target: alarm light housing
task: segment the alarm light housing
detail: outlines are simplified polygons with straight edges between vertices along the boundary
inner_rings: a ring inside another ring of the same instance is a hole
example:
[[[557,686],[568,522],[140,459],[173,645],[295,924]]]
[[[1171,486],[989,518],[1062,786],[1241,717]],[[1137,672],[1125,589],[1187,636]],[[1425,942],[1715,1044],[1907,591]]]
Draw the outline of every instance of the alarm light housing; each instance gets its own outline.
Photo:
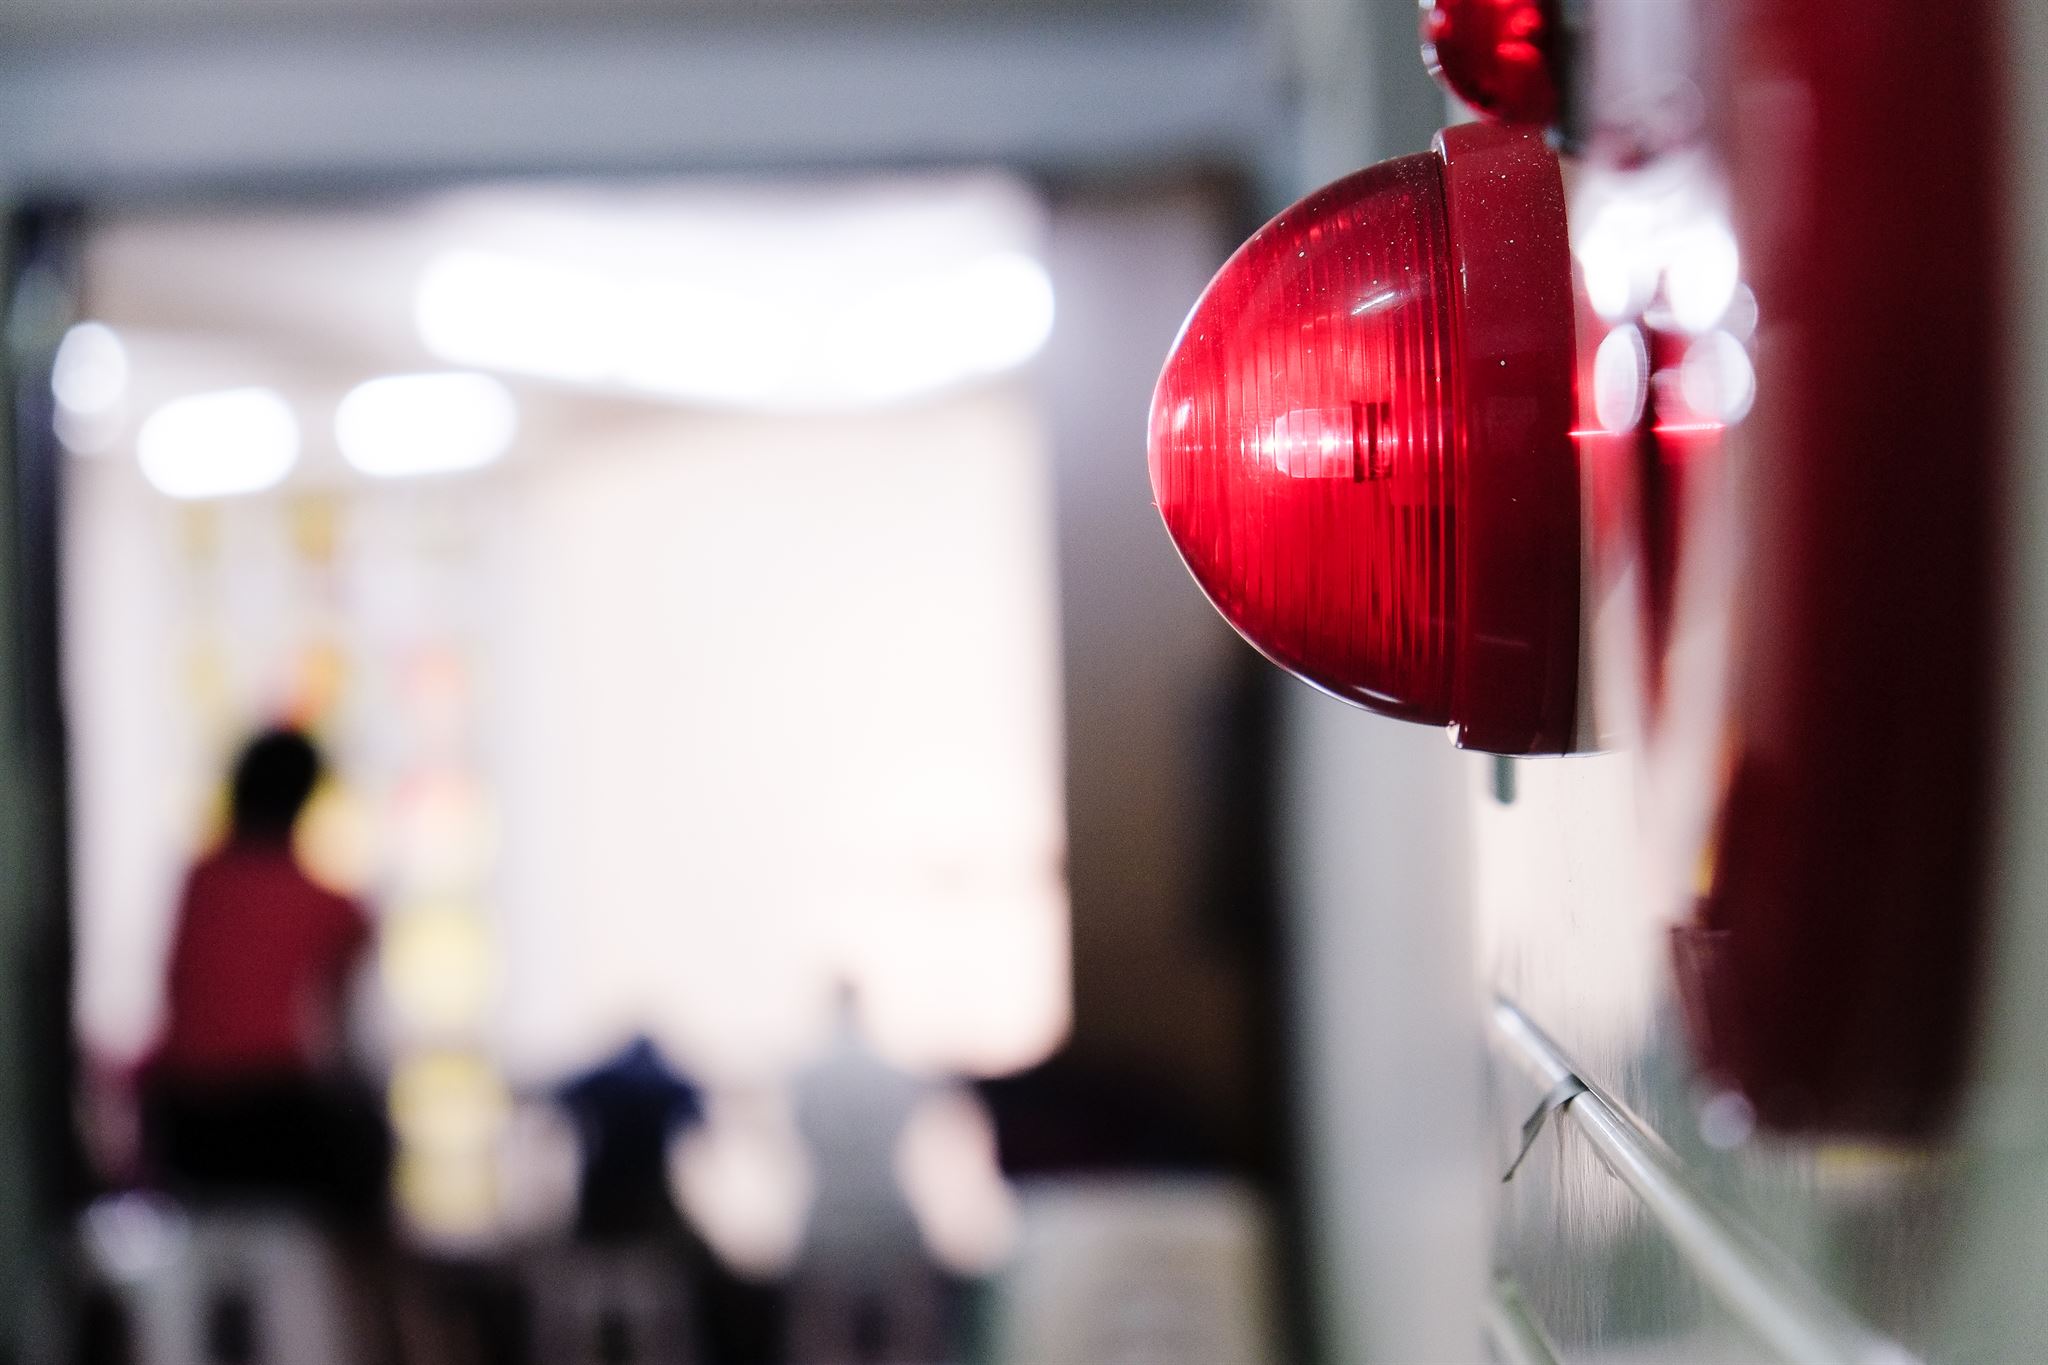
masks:
[[[1232,256],[1196,304],[1166,362],[1151,407],[1149,462],[1156,503],[1185,564],[1224,617],[1270,660],[1332,695],[1395,718],[1449,727],[1461,747],[1522,756],[1576,748],[1580,597],[1580,487],[1573,439],[1574,326],[1564,198],[1557,159],[1539,133],[1470,123],[1442,131],[1431,152],[1384,162],[1325,187],[1276,217]]]

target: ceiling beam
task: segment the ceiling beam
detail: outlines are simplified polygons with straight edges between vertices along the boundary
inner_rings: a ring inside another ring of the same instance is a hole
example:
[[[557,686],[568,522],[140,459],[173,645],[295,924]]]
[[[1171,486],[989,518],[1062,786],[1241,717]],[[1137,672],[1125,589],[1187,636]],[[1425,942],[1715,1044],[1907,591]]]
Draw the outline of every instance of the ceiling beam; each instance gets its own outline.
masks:
[[[488,22],[393,13],[348,24],[160,25],[10,41],[0,55],[0,193],[100,197],[170,189],[275,191],[523,173],[806,169],[994,162],[1054,174],[1207,163],[1242,167],[1267,154],[1289,126],[1288,61],[1265,8],[1195,6],[922,18],[808,10],[747,20],[686,14]]]

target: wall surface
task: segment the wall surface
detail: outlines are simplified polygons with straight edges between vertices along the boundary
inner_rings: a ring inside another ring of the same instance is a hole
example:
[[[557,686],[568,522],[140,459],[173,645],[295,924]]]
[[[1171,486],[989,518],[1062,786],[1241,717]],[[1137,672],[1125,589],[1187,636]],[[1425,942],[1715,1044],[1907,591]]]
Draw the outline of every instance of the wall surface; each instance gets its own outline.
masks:
[[[1370,717],[1287,679],[1283,684],[1279,850],[1290,919],[1300,1116],[1317,1350],[1327,1362],[1474,1360],[1486,1266],[1486,1173],[1480,1120],[1482,995],[1473,963],[1468,792],[1472,759],[1455,751],[1443,733]],[[1362,0],[1298,0],[1287,8],[1303,84],[1299,134],[1269,210],[1372,161],[1425,149],[1445,115],[1444,101],[1418,60],[1412,9]]]
[[[1055,206],[1047,252],[1061,311],[1041,372],[1051,428],[1068,756],[1067,802],[1074,928],[1076,1044],[1097,1064],[1158,1076],[1186,1094],[1216,1128],[1238,1123],[1250,1071],[1248,1001],[1238,971],[1202,935],[1197,915],[1210,836],[1203,817],[1229,801],[1219,791],[1226,738],[1213,724],[1230,683],[1232,639],[1178,564],[1152,504],[1144,454],[1144,419],[1158,367],[1187,309],[1226,249],[1225,206],[1195,185],[1155,196],[1073,193]]]

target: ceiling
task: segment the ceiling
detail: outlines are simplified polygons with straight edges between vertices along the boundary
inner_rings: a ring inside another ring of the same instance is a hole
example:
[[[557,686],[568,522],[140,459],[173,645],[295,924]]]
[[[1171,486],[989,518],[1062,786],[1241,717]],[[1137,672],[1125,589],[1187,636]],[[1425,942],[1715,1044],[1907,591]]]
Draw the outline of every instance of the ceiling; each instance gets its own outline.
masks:
[[[1104,174],[1175,164],[1242,166],[1268,150],[1285,127],[1290,98],[1285,39],[1262,0],[864,0],[683,3],[678,0],[288,0],[7,0],[0,24],[0,192],[89,197],[320,189],[557,171],[663,172],[832,166],[1003,164],[1040,172]]]
[[[838,279],[872,292],[939,262],[1036,253],[1044,216],[1036,195],[1012,176],[980,173],[651,183],[490,186],[326,207],[137,212],[107,215],[88,233],[83,272],[84,316],[113,326],[130,358],[126,401],[93,444],[125,453],[141,419],[165,402],[194,393],[258,386],[275,389],[298,407],[308,435],[324,431],[334,406],[353,386],[380,375],[472,367],[426,344],[417,315],[421,283],[435,264],[465,252],[632,289],[672,288],[759,298],[775,331],[755,340],[784,349],[861,295],[811,300]],[[495,372],[517,392],[522,429],[529,433],[673,415],[693,402],[616,382],[574,382],[514,365]],[[704,329],[681,309],[644,315],[670,339]]]

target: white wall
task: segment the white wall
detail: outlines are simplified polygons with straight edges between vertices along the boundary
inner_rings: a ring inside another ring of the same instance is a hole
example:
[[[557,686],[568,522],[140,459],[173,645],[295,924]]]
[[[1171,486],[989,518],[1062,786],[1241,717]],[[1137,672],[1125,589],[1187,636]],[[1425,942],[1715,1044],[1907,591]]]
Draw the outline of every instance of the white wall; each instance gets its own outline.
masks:
[[[1481,996],[1474,963],[1468,821],[1475,759],[1454,750],[1442,732],[1383,721],[1289,682],[1283,715],[1281,851],[1291,907],[1310,1249],[1315,1272],[1312,1310],[1323,1359],[1333,1362],[1471,1361],[1479,1356],[1478,1324],[1488,1260],[1481,1133]],[[1424,150],[1445,106],[1418,62],[1413,8],[1354,0],[1294,0],[1290,5],[1304,87],[1294,196],[1377,159]]]
[[[1444,733],[1369,716],[1299,685],[1289,688],[1282,759],[1289,775],[1281,841],[1293,907],[1311,1245],[1324,1351],[1331,1362],[1450,1362],[1477,1359],[1480,1293],[1486,1281],[1485,1178],[1480,1139],[1482,1002],[1473,957],[1466,819],[1471,758],[1454,751]]]
[[[525,1062],[603,1047],[605,1031],[652,1024],[682,1057],[710,1070],[774,1072],[799,1060],[829,1022],[831,973],[850,969],[864,981],[885,1038],[908,1061],[995,1073],[1040,1060],[1065,1032],[1067,957],[1058,679],[1045,447],[1034,407],[1013,387],[898,414],[842,418],[651,422],[584,441],[571,457],[528,469],[509,511],[508,649],[501,709],[519,841],[505,850],[507,1049]]]

